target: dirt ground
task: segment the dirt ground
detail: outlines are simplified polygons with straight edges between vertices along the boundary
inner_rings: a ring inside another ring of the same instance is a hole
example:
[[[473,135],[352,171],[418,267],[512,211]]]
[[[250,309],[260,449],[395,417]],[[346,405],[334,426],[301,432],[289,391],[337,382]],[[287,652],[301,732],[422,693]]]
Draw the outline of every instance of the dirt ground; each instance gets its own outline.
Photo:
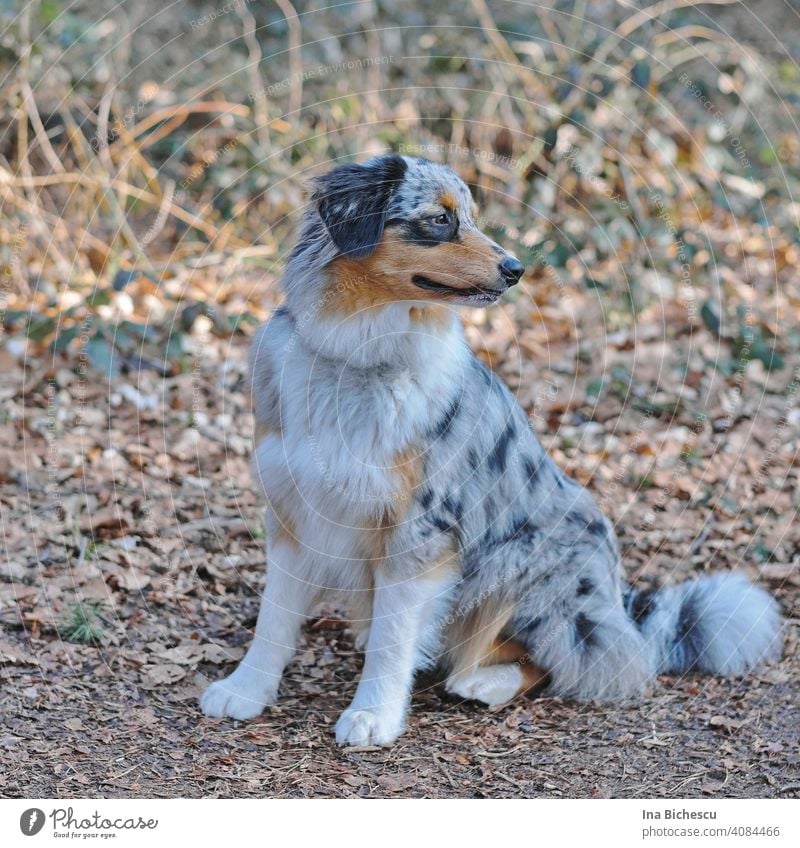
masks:
[[[617,706],[580,705],[544,698],[525,700],[494,711],[448,698],[431,675],[419,680],[408,731],[391,749],[340,751],[333,742],[332,725],[352,694],[361,659],[344,624],[328,616],[313,621],[283,683],[280,705],[250,723],[203,718],[195,701],[205,682],[226,674],[251,637],[262,574],[260,507],[247,467],[252,427],[243,375],[245,340],[230,345],[198,334],[190,370],[166,380],[148,373],[113,384],[32,358],[4,367],[0,384],[8,408],[4,431],[2,517],[6,556],[0,584],[0,792],[1,796],[196,797],[769,797],[797,795],[800,772],[797,638],[799,525],[794,518],[798,468],[782,459],[764,466],[766,426],[785,440],[778,452],[797,448],[790,433],[776,428],[786,398],[764,393],[745,418],[721,435],[700,427],[686,463],[681,424],[643,415],[612,394],[598,402],[581,401],[595,364],[553,393],[528,362],[521,398],[539,397],[535,420],[558,460],[589,485],[618,522],[629,576],[641,582],[677,579],[712,568],[742,568],[778,595],[788,619],[785,659],[742,680],[661,678],[641,702]],[[488,315],[481,334],[485,351],[508,349],[508,332],[526,306],[521,300]],[[571,346],[554,344],[545,374],[552,380],[573,360]],[[98,644],[79,644],[75,610],[82,610]],[[635,348],[656,375],[659,340]],[[630,339],[619,337],[614,358],[632,363]],[[500,370],[513,385],[514,369],[506,364]],[[670,350],[688,356],[685,339]]]

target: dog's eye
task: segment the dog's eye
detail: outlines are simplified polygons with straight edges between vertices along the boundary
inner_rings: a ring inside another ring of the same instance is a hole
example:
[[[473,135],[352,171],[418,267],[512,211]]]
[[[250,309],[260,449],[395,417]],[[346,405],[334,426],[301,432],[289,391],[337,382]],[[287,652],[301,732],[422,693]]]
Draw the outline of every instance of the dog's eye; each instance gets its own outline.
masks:
[[[441,225],[442,226],[450,224],[450,219],[446,212],[438,215],[433,218],[433,223],[437,225]]]

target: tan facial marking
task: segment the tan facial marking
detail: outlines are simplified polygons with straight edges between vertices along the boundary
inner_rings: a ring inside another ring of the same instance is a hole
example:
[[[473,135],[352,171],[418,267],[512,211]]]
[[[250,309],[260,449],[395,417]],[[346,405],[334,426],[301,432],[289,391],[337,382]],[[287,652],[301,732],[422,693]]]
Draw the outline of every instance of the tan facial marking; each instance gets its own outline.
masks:
[[[449,193],[445,193],[440,196],[439,201],[442,207],[451,211],[455,211],[457,207],[457,200],[453,194]]]
[[[326,310],[334,314],[352,314],[358,311],[401,301],[418,301],[443,302],[453,297],[446,294],[422,290],[413,284],[412,277],[417,274],[425,276],[438,283],[456,288],[467,289],[477,286],[491,288],[498,286],[498,258],[489,240],[470,230],[464,231],[456,241],[425,247],[406,241],[396,230],[387,230],[377,248],[370,256],[360,259],[340,257],[330,264],[330,280],[323,299]]]

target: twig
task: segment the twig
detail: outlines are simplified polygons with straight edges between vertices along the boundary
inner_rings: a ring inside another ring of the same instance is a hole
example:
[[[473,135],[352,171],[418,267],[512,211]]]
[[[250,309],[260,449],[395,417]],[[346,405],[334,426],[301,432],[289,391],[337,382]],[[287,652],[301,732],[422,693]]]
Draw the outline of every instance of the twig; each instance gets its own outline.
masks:
[[[133,252],[139,265],[155,275],[150,261],[127,220],[125,213],[116,195],[107,189],[111,187],[112,182],[100,164],[71,115],[66,109],[62,113],[75,154],[80,152],[90,172],[95,178],[98,188],[101,189],[100,204],[107,204],[114,216],[116,225],[128,246]]]
[[[537,16],[543,28],[558,59],[565,68],[569,66],[570,60],[569,53],[562,42],[564,42],[556,28],[551,17],[553,11],[552,7],[545,9],[536,4],[535,8]]]
[[[678,9],[697,5],[697,0],[661,0],[656,3],[639,11],[622,21],[615,30],[615,35],[620,39],[624,39],[641,26],[649,21],[662,16]],[[704,5],[737,5],[741,0],[702,0]],[[617,0],[618,4],[626,8],[637,8],[631,0]],[[608,52],[600,51],[600,55],[604,59]]]
[[[442,773],[452,788],[457,789],[458,787],[447,769],[445,765],[445,761],[433,752],[432,757],[434,763]]]
[[[528,98],[532,100],[539,99],[546,101],[547,97],[542,97],[541,86],[534,73],[520,62],[504,36],[498,29],[491,12],[485,0],[470,0],[483,30],[505,63],[513,68],[525,87]],[[519,100],[520,107],[529,112],[529,116],[535,121],[536,117],[533,113],[533,107],[523,100]]]
[[[575,86],[561,106],[562,114],[568,115],[588,89],[592,75],[599,72],[608,73],[610,69],[606,64],[606,60],[614,49],[637,29],[649,21],[680,8],[696,5],[696,0],[660,0],[660,1],[632,15],[621,22],[614,32],[604,39],[589,61],[583,66],[581,84]],[[703,0],[710,5],[733,5],[740,0]],[[616,0],[622,7],[629,8],[633,5],[631,0]]]
[[[95,132],[95,136],[98,141],[99,153],[100,158],[106,168],[111,170],[112,166],[112,161],[110,156],[107,142],[108,136],[108,121],[113,99],[114,87],[113,83],[109,80],[102,96],[97,111],[97,123]]]
[[[175,184],[174,180],[168,180],[165,192],[154,223],[148,230],[142,242],[144,246],[151,243],[160,233],[163,229],[169,215],[175,192]]]
[[[132,129],[131,137],[134,141],[159,123],[180,117],[184,120],[193,114],[212,113],[222,113],[240,117],[247,117],[250,113],[249,107],[241,104],[232,103],[225,101],[205,101],[201,102],[183,104],[163,108],[153,113],[136,124]],[[119,138],[111,145],[112,149],[121,145]]]
[[[88,545],[88,538],[84,536],[81,536],[79,555],[76,564],[77,567],[80,567],[84,562]]]
[[[478,756],[490,758],[498,758],[508,756],[513,753],[526,747],[525,745],[520,745],[506,751],[497,752],[483,751],[478,751],[477,754]]]
[[[521,790],[524,790],[525,786],[520,782],[513,778],[503,772],[495,771],[494,774]]]
[[[53,148],[48,137],[38,111],[32,89],[27,78],[22,78],[21,83],[21,93],[26,106],[27,116],[33,126],[38,143],[54,171],[60,173],[65,170]]]
[[[256,22],[255,18],[246,5],[237,6],[237,11],[244,22],[244,40],[249,50],[249,61],[247,67],[251,88],[250,97],[254,105],[254,116],[258,140],[264,155],[269,148],[270,141],[269,132],[269,107],[261,76],[260,66],[263,56],[256,32]]]
[[[298,113],[302,105],[303,82],[301,49],[302,33],[300,22],[295,8],[290,0],[275,0],[284,16],[289,30],[289,64],[291,75],[291,84],[289,104],[290,113]]]
[[[707,520],[701,530],[689,546],[687,553],[691,555],[697,552],[702,546],[710,534],[714,522],[713,519],[713,514]]]
[[[130,196],[159,208],[168,208],[171,215],[205,234],[212,239],[217,239],[221,231],[213,225],[178,205],[174,200],[157,196],[153,193],[120,180],[112,179],[107,183],[96,174],[70,172],[58,175],[14,177],[0,168],[0,184],[5,183],[10,186],[35,186],[56,185],[66,183],[76,183],[94,188],[110,187],[126,196]],[[234,243],[243,248],[253,247],[248,243],[238,239]]]

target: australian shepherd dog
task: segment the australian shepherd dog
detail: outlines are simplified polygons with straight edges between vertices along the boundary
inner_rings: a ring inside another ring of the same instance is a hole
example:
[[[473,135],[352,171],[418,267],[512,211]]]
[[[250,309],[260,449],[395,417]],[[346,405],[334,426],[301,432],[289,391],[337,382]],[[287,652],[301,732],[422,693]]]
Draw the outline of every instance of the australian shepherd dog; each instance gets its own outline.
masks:
[[[389,155],[335,168],[312,183],[308,209],[281,282],[286,301],[253,339],[251,381],[256,422],[255,472],[267,498],[267,576],[253,641],[235,672],[205,690],[199,704],[207,716],[249,719],[276,701],[284,667],[293,658],[301,625],[320,601],[335,596],[349,612],[365,664],[353,700],[336,721],[336,740],[344,746],[388,745],[404,731],[416,670],[433,665],[441,669],[445,689],[456,696],[497,706],[530,689],[579,700],[620,700],[639,694],[656,674],[697,671],[736,676],[781,652],[781,620],[774,600],[739,574],[721,573],[644,592],[625,585],[614,529],[587,491],[550,460],[510,390],[470,350],[463,335],[458,307],[489,307],[523,276],[523,264],[477,228],[471,192],[452,170],[424,159]]]

